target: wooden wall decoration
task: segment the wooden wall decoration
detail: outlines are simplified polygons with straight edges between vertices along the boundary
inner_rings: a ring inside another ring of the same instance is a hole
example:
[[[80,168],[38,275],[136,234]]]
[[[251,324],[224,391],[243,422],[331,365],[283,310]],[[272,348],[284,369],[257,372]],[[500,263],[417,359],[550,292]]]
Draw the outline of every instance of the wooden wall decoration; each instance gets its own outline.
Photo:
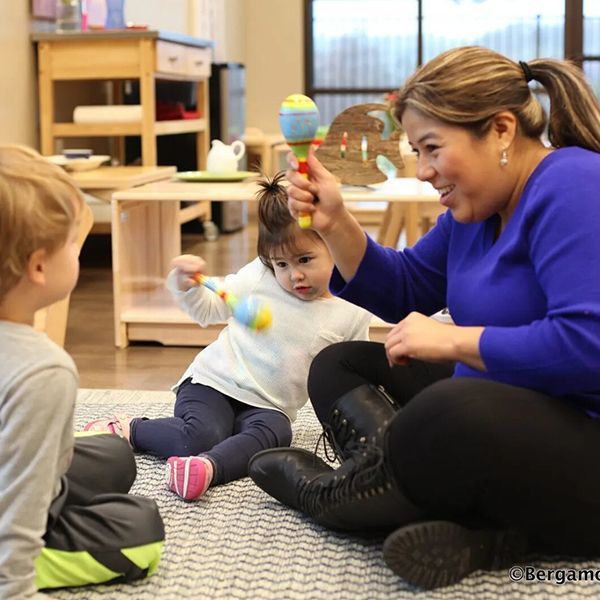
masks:
[[[352,185],[366,185],[385,181],[386,177],[376,166],[376,155],[383,154],[398,168],[398,175],[401,175],[404,165],[399,146],[401,130],[397,129],[392,132],[387,139],[383,138],[385,122],[371,112],[386,112],[390,109],[386,104],[368,103],[351,106],[335,117],[322,144],[318,148],[317,157],[342,183]],[[340,151],[344,136],[346,131],[345,152]],[[363,152],[364,148],[363,135],[366,140],[366,153]]]

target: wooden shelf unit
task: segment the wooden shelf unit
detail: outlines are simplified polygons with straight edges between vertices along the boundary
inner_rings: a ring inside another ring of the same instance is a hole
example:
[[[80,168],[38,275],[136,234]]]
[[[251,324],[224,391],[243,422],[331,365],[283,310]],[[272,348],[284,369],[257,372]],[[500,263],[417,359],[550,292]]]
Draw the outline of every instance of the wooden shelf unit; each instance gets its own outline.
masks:
[[[188,36],[157,31],[110,30],[101,32],[35,33],[31,39],[37,43],[41,153],[47,155],[56,153],[56,139],[73,137],[108,137],[141,136],[142,166],[157,166],[156,136],[189,133],[196,133],[198,169],[204,168],[209,144],[209,101],[208,83],[210,75],[212,42]],[[139,81],[142,118],[137,122],[79,123],[56,121],[55,83],[62,81],[83,81],[88,80],[105,80],[113,82],[117,101],[120,96],[120,84],[127,80]],[[164,121],[156,121],[155,83],[157,79],[188,81],[196,84],[197,109],[202,118]]]

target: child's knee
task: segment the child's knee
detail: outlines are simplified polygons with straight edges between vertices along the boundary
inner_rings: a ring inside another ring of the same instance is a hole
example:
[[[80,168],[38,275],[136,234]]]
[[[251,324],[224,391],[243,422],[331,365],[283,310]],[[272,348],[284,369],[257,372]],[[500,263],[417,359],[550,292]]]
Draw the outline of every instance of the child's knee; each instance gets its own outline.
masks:
[[[261,423],[265,430],[272,439],[271,446],[276,447],[283,447],[290,446],[292,441],[292,433],[291,424],[288,418],[282,413],[273,411],[269,411]]]
[[[292,439],[292,431],[290,427],[286,429],[284,428],[278,435],[278,446],[283,447],[287,447],[291,445]]]
[[[75,453],[74,461],[80,456],[85,466],[94,470],[98,470],[104,473],[110,473],[112,478],[120,482],[114,490],[118,492],[125,492],[129,490],[136,477],[137,469],[133,450],[127,440],[116,434],[101,434],[76,438],[74,453]]]
[[[207,427],[200,430],[196,429],[192,430],[184,430],[176,444],[178,447],[178,452],[172,452],[176,456],[190,456],[199,454],[210,450],[215,446],[231,435],[231,431],[221,431],[218,426],[213,427]]]

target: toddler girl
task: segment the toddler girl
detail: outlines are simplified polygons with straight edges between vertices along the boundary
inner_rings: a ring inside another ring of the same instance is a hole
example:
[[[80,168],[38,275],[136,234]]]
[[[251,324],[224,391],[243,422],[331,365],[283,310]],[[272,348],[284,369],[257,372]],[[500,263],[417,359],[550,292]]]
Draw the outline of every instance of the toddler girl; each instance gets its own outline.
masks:
[[[246,476],[249,458],[263,449],[290,445],[292,437],[291,422],[308,399],[306,384],[309,367],[313,357],[327,345],[346,340],[367,340],[371,313],[331,295],[328,288],[333,262],[326,245],[313,230],[301,230],[287,208],[287,196],[279,174],[271,181],[261,181],[258,196],[259,231],[258,236],[258,257],[237,272],[224,278],[223,287],[238,298],[250,296],[270,307],[273,317],[272,325],[267,329],[257,332],[234,320],[230,309],[220,297],[197,283],[193,275],[205,271],[205,262],[198,256],[182,255],[172,261],[173,269],[167,277],[167,286],[182,309],[202,326],[227,320],[227,325],[216,340],[199,353],[175,386],[176,398],[173,417],[153,419],[118,416],[89,423],[87,429],[115,431],[128,439],[135,450],[167,458],[167,486],[185,500],[197,499],[211,486],[223,484]]]

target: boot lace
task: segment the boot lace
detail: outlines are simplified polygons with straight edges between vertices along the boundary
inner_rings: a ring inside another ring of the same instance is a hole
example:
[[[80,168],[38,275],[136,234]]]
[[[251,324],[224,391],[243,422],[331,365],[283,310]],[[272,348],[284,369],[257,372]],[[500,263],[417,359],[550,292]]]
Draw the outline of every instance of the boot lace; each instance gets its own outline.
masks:
[[[382,449],[372,444],[359,443],[354,443],[351,459],[354,463],[345,474],[309,481],[305,480],[299,482],[299,502],[305,512],[313,517],[317,517],[325,512],[329,512],[345,504],[385,493],[393,487],[391,474],[385,462]]]
[[[315,454],[322,443],[324,453],[326,460],[332,463],[337,462],[342,462],[350,449],[358,442],[362,442],[367,441],[363,438],[357,440],[357,432],[339,410],[335,409],[332,413],[330,419],[331,423],[323,423],[323,431],[319,437],[315,449]],[[333,457],[330,456],[330,449],[333,453]]]

